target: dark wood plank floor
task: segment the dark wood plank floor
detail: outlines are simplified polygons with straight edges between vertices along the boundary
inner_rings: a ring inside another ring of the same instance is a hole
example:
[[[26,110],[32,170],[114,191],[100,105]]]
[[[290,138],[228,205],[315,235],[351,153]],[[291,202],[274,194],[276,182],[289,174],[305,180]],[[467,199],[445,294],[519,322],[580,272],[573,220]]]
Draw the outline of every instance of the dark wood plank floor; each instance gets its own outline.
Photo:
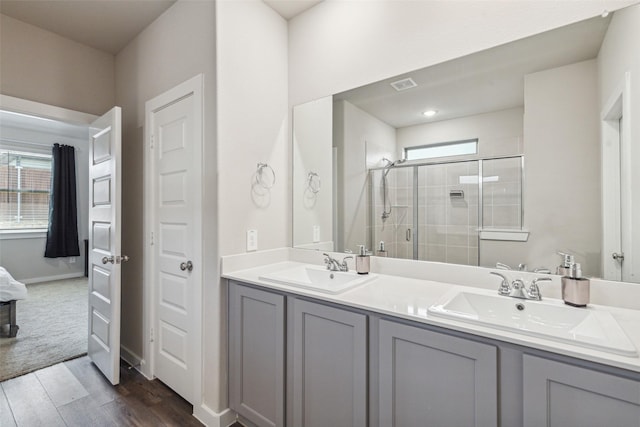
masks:
[[[121,364],[121,383],[114,387],[104,378],[86,356],[46,368],[35,372],[0,383],[0,427],[23,426],[45,426],[49,427],[60,426],[196,426],[202,425],[192,414],[192,406],[158,380],[148,381],[134,369],[129,369],[125,363]]]

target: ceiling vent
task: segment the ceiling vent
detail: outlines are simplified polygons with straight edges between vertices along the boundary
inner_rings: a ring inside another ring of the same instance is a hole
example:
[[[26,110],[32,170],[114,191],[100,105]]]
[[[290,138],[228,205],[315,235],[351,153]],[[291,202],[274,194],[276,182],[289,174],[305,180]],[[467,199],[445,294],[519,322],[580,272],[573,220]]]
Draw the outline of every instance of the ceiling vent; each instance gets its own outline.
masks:
[[[395,90],[400,92],[417,86],[417,84],[410,78],[406,78],[401,80],[400,80],[390,83],[390,84]]]

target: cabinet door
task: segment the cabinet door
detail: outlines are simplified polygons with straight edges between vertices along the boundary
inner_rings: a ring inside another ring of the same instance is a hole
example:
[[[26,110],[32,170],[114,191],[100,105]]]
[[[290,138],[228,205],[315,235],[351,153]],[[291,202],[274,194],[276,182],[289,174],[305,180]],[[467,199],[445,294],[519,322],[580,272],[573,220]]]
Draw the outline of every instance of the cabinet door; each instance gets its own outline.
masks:
[[[524,354],[523,358],[524,416],[524,427],[552,426],[565,427],[600,427],[604,426],[627,427],[640,427],[640,382],[617,376]]]
[[[285,345],[284,338],[285,328],[284,313],[285,307],[284,296],[231,283],[229,290],[229,389],[230,408],[258,426],[284,426],[284,353]]]
[[[497,350],[495,346],[475,342],[389,321],[381,320],[379,326],[379,368],[379,425],[386,427],[441,426],[496,426],[498,409],[497,398]]]
[[[292,360],[290,400],[292,407],[292,425],[298,427],[358,426],[365,427],[367,422],[367,354],[366,350],[367,336],[367,319],[364,315],[301,300],[295,299],[290,304],[291,316],[289,320]]]

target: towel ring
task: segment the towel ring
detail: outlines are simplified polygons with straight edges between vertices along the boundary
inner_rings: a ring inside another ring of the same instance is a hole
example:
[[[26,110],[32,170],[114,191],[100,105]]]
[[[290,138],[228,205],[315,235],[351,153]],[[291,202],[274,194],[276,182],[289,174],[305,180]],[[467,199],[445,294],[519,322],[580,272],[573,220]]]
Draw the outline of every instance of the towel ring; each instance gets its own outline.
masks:
[[[318,174],[315,172],[309,172],[307,178],[307,186],[308,190],[315,194],[317,194],[320,190],[321,185],[321,181]]]
[[[270,189],[274,186],[276,179],[275,173],[272,167],[265,163],[257,163],[256,179],[256,183],[266,189]]]

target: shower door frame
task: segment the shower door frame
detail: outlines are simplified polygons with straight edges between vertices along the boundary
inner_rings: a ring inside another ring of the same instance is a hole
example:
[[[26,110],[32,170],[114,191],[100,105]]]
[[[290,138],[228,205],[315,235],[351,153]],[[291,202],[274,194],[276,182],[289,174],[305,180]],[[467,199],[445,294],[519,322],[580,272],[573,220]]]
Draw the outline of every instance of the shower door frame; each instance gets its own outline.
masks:
[[[478,213],[478,232],[477,239],[478,257],[476,265],[480,266],[480,231],[484,229],[483,224],[483,165],[484,161],[514,158],[520,158],[520,230],[524,225],[524,214],[525,210],[524,201],[525,169],[524,154],[514,154],[512,155],[492,156],[473,158],[449,160],[421,161],[410,161],[406,164],[395,166],[391,169],[409,168],[413,168],[412,179],[413,183],[412,192],[413,205],[412,230],[411,234],[412,242],[412,257],[403,259],[409,259],[418,260],[419,252],[419,244],[418,240],[419,236],[418,228],[419,208],[418,200],[419,196],[419,167],[428,166],[472,162],[478,162],[478,201],[477,205]],[[375,186],[373,174],[376,171],[384,171],[385,167],[377,167],[368,169],[368,176],[371,184],[370,189],[369,218],[370,230],[369,237],[372,246],[376,244],[375,233],[375,208],[372,208],[375,197]]]

